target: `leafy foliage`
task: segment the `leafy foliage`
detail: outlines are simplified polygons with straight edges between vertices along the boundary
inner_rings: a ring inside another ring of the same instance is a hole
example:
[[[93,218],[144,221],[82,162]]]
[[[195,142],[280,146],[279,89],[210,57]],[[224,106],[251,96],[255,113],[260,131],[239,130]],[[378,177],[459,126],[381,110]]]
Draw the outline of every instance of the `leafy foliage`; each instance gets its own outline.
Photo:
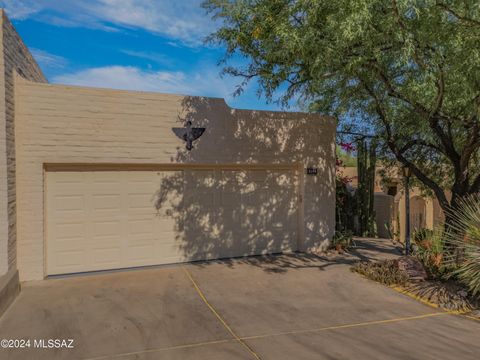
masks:
[[[355,226],[354,218],[357,212],[357,203],[355,193],[348,188],[344,177],[339,177],[337,173],[336,186],[336,200],[335,204],[336,208],[336,219],[335,226],[337,231],[341,231],[354,230]]]
[[[353,145],[350,143],[340,143],[336,149],[336,220],[335,224],[336,230],[342,232],[354,230],[355,224],[354,220],[357,208],[355,192],[348,186],[354,178],[342,172],[348,166],[352,166],[357,163],[351,154],[354,149]]]
[[[480,298],[480,196],[474,195],[462,200],[460,203],[459,210],[452,212],[451,216],[453,219],[451,230],[446,235],[445,243],[455,248],[455,252],[446,258],[446,263],[457,268],[452,273],[458,280],[465,284],[473,295]]]
[[[356,165],[356,158],[349,152],[343,151],[341,148],[337,147],[336,150],[336,158],[340,160],[342,165],[346,167],[355,167]]]
[[[480,2],[476,0],[335,0],[205,0],[204,7],[224,23],[209,39],[227,46],[225,61],[232,55],[239,54],[249,59],[248,65],[241,67],[226,66],[224,72],[244,78],[238,92],[252,79],[257,78],[261,91],[271,100],[280,92],[279,102],[287,104],[289,99],[296,98],[312,110],[339,116],[345,128],[358,131],[367,131],[377,135],[383,160],[393,165],[399,162],[409,167],[424,186],[434,192],[443,209],[454,206],[459,198],[480,191],[480,49]],[[450,201],[443,190],[448,187],[453,195]]]
[[[353,234],[350,230],[346,230],[344,231],[335,231],[334,238],[333,236],[332,246],[336,248],[340,247],[342,249],[347,249],[352,246],[353,242],[354,244],[353,238]]]
[[[444,263],[445,246],[444,233],[443,227],[438,227],[433,230],[427,229],[422,229],[414,233],[413,240],[414,240],[415,248],[414,254],[419,261],[423,264],[430,277],[435,278],[442,279],[448,270]]]

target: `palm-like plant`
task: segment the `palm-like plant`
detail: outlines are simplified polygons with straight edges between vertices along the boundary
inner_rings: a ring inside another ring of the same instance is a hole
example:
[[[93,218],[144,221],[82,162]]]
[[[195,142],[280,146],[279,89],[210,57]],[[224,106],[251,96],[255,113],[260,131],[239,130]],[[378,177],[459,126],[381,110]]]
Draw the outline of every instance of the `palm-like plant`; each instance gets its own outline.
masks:
[[[446,256],[446,263],[455,268],[451,274],[467,286],[471,293],[476,297],[480,297],[480,195],[474,195],[461,200],[459,209],[451,213],[453,220],[451,230],[447,232],[445,237],[446,243],[456,250]]]

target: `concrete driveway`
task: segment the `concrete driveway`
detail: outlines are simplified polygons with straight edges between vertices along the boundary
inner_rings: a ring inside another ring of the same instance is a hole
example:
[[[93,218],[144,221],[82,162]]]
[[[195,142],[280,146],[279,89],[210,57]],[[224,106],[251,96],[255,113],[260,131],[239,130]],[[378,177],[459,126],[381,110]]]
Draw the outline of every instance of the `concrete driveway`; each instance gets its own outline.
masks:
[[[480,322],[440,311],[421,304],[401,294],[362,278],[348,270],[353,257],[339,257],[335,260],[305,255],[280,255],[118,272],[62,278],[24,284],[22,293],[0,320],[0,339],[30,339],[32,347],[21,349],[0,349],[1,359],[208,359],[467,359],[478,359],[480,352]],[[362,258],[376,256],[394,256],[392,248],[382,243],[361,243],[355,255]],[[48,339],[73,339],[73,348],[54,349],[34,348],[34,340],[45,340],[44,346],[48,346]]]

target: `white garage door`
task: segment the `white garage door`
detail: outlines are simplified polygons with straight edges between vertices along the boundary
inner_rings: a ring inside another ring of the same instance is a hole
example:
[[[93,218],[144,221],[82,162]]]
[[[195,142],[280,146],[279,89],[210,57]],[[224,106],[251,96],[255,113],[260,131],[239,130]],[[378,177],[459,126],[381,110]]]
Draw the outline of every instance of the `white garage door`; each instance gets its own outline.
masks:
[[[208,170],[185,169],[162,171],[51,171],[46,174],[46,239],[47,275],[150,265],[297,250],[297,199],[294,170],[228,170],[224,169]]]

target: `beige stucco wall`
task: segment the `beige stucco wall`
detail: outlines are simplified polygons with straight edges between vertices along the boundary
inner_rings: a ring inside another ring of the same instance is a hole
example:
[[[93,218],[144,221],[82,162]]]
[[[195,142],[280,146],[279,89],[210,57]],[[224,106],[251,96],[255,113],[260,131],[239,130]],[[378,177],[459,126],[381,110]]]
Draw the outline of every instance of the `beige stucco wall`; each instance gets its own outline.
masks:
[[[257,165],[280,164],[298,167],[300,176],[300,190],[304,202],[299,206],[303,221],[300,231],[304,238],[303,250],[312,250],[326,245],[334,230],[335,176],[335,150],[334,146],[336,121],[332,118],[311,114],[238,110],[229,108],[223,99],[195,97],[42,84],[27,81],[18,76],[16,80],[16,131],[18,218],[18,266],[22,280],[39,279],[44,278],[44,164],[181,164],[216,164]],[[181,126],[187,118],[197,126],[206,126],[206,132],[197,142],[191,152],[186,151],[184,143],[173,134],[171,128]],[[318,167],[318,175],[312,176],[303,174],[306,167]]]
[[[358,176],[357,167],[340,167],[338,170],[338,174],[342,176],[347,176],[351,179],[350,186],[357,188],[358,186]],[[376,171],[375,183],[374,192],[377,193],[381,193],[383,192],[381,172],[383,171],[383,168],[377,166]]]
[[[389,238],[390,236],[387,226],[393,227],[394,215],[394,197],[390,195],[382,193],[374,193],[374,205],[375,217],[377,232],[378,237],[383,238]]]
[[[425,228],[433,230],[436,226],[441,226],[444,220],[444,213],[439,204],[438,200],[435,198],[426,196],[422,194],[421,190],[417,188],[410,189],[410,213],[411,237],[415,231],[414,225],[415,221],[418,216],[416,213],[423,210],[425,219]],[[399,232],[399,236],[402,241],[404,241],[406,236],[405,225],[406,212],[405,205],[405,194],[403,189],[396,195],[396,205],[398,208],[398,218],[399,224],[396,225]],[[450,193],[446,192],[447,199],[450,199]],[[419,200],[423,200],[423,204]]]
[[[47,81],[41,71],[2,9],[0,9],[0,126],[0,275],[15,267],[16,263],[16,197],[15,174],[14,113],[15,106],[14,101],[14,87],[13,72],[16,71],[22,74],[25,78],[41,82]]]
[[[379,236],[382,237],[388,236],[388,232],[385,228],[384,223],[391,223],[393,233],[397,236],[399,240],[405,241],[405,200],[402,175],[395,172],[395,170],[389,170],[388,178],[390,182],[386,184],[383,183],[382,177],[382,173],[385,169],[381,167],[377,167],[375,185],[375,206],[377,230]],[[444,220],[444,214],[437,199],[433,197],[425,196],[417,186],[410,190],[410,212],[411,232],[413,236],[415,229],[415,225],[419,223],[419,219],[423,218],[422,226],[428,229],[433,229],[441,224]],[[350,184],[354,188],[358,187],[357,171],[357,167],[343,167],[338,172],[343,176],[348,176],[353,179]],[[391,186],[398,185],[398,194],[394,197],[386,194],[387,186]],[[451,197],[447,191],[447,198]]]

